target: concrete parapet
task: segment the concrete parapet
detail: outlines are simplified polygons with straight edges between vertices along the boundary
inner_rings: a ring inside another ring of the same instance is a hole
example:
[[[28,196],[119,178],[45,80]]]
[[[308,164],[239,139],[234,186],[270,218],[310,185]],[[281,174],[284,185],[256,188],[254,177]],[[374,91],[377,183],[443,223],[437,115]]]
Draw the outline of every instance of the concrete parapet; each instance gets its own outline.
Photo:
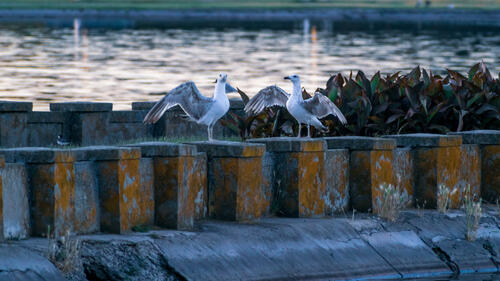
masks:
[[[75,205],[74,205],[76,221],[79,221],[74,227],[74,232],[81,234],[97,232],[100,230],[100,218],[101,216],[99,204],[99,187],[97,177],[97,172],[94,168],[93,161],[77,161],[74,163],[75,183]]]
[[[335,149],[348,148],[350,152],[349,179],[351,207],[356,210],[363,211],[374,210],[374,207],[380,195],[379,188],[382,184],[395,184],[395,180],[393,170],[393,160],[394,162],[393,151],[396,146],[395,141],[390,139],[366,137],[329,137],[324,139],[328,146],[328,149]]]
[[[80,148],[72,150],[77,161],[94,161],[99,190],[100,210],[100,227],[101,231],[116,233],[121,233],[129,231],[133,227],[140,224],[144,221],[141,206],[139,163],[141,152],[139,148],[130,148],[99,146]]]
[[[73,102],[68,102],[66,103],[51,103],[50,108],[51,112],[61,112],[65,114],[66,121],[68,125],[67,131],[63,132],[63,135],[70,136],[71,143],[77,145],[96,145],[105,144],[109,142],[108,134],[110,113],[112,109],[112,103]]]
[[[483,199],[491,203],[496,203],[500,198],[500,130],[472,130],[474,131],[469,131],[450,133],[450,134],[462,136],[464,144],[471,145],[471,146],[478,145],[479,147],[479,151],[480,163],[466,163],[471,161],[463,161],[462,169],[465,175],[470,177],[472,183],[477,182],[478,176],[480,180],[480,185],[481,195]],[[471,165],[470,169],[477,170],[479,165],[480,173],[480,177],[475,174],[467,174],[467,168]],[[470,148],[466,150],[471,156],[476,156],[475,149]]]
[[[456,136],[432,134],[407,134],[405,135],[390,135],[385,137],[395,139],[399,147],[411,147],[414,164],[414,188],[415,199],[418,204],[424,207],[433,208],[437,206],[438,187],[442,185],[452,191],[450,207],[455,208],[459,207],[460,197],[460,187],[459,183],[461,162],[463,162],[461,150],[462,140],[460,136]]]
[[[51,231],[55,236],[64,234],[68,231],[72,231],[76,223],[74,213],[74,172],[73,167],[74,157],[72,153],[68,150],[41,148],[20,148],[18,149],[8,149],[0,150],[0,154],[4,154],[8,162],[24,162],[27,168],[27,172],[30,194],[32,221],[32,231],[34,235],[42,236],[47,235],[49,226]]]
[[[32,111],[32,102],[20,102],[2,101],[0,104],[0,146],[5,147],[13,147],[28,146],[28,138],[27,125],[28,113]]]
[[[271,211],[279,215],[293,217],[312,217],[323,216],[334,208],[331,202],[331,190],[326,191],[326,181],[324,167],[326,145],[323,140],[319,139],[291,138],[284,138],[265,138],[248,140],[249,142],[256,143],[262,143],[266,145],[266,150],[270,155],[265,157],[272,165],[265,165],[272,167],[272,173],[265,173],[271,178],[263,181],[271,184],[267,187],[272,194]],[[335,187],[329,186],[330,189]],[[263,193],[269,193],[269,191]]]
[[[206,157],[204,153],[198,153],[196,147],[191,145],[160,142],[147,142],[130,145],[141,148],[143,166],[150,166],[150,173],[147,172],[145,168],[141,170],[141,179],[150,174],[152,175],[150,180],[145,179],[141,184],[141,193],[147,197],[147,202],[141,205],[147,205],[154,206],[154,220],[156,225],[170,228],[181,229],[193,229],[196,221],[202,219],[206,216],[207,204],[207,168]]]
[[[323,201],[325,202],[325,213],[328,215],[332,215],[335,213],[343,213],[347,211],[349,207],[349,163],[350,157],[348,149],[329,149],[325,151],[324,165],[325,181],[325,192]]]
[[[30,236],[31,230],[29,198],[29,186],[28,186],[26,166],[22,163],[6,163],[5,168],[1,169],[1,184],[3,191],[3,216],[0,215],[0,222],[3,217],[3,234],[5,239],[24,239]],[[0,208],[0,213],[2,212],[2,208]],[[1,199],[0,204],[1,206],[2,200]]]
[[[226,220],[246,221],[260,218],[264,213],[266,204],[262,192],[262,168],[263,162],[262,158],[265,150],[265,146],[260,144],[256,144],[222,141],[217,141],[209,142],[203,141],[187,143],[197,146],[198,151],[206,153],[208,164],[208,213],[211,218]]]

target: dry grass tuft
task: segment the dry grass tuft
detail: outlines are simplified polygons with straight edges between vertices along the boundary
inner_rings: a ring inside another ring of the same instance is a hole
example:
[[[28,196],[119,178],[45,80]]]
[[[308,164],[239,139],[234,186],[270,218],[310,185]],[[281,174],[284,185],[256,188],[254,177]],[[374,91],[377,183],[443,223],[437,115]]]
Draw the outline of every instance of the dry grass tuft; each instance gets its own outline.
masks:
[[[438,186],[437,203],[437,207],[439,211],[446,214],[450,206],[452,194],[453,195],[458,191],[457,187],[452,190],[444,185],[442,184]]]
[[[479,227],[479,223],[482,216],[482,211],[481,204],[482,202],[480,198],[479,199],[474,195],[472,193],[469,186],[466,187],[463,203],[463,207],[465,211],[466,219],[466,231],[467,229],[466,237],[468,241],[474,241],[476,238],[477,230]]]
[[[390,221],[396,221],[399,216],[400,211],[406,207],[408,203],[409,199],[408,194],[404,192],[398,187],[396,187],[390,184],[381,184],[378,188],[380,194],[377,198],[375,203],[374,210],[379,216]]]
[[[77,270],[81,262],[80,258],[81,242],[79,239],[71,235],[72,234],[68,231],[65,233],[67,234],[57,238],[50,234],[50,228],[49,226],[48,236],[47,236],[49,245],[47,255],[48,259],[60,270],[65,273],[73,272],[73,271]]]

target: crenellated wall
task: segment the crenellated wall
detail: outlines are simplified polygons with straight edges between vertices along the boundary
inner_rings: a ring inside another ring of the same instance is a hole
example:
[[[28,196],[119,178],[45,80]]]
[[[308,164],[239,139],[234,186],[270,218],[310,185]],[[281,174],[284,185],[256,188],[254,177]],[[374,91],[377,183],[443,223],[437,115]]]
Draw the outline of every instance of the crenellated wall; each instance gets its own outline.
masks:
[[[439,184],[458,191],[453,195],[452,208],[459,207],[462,193],[469,184],[473,192],[492,203],[500,197],[500,131],[476,131],[447,135],[418,134],[389,136],[382,138],[359,137],[301,138],[278,138],[254,139],[248,142],[206,141],[185,143],[143,142],[122,146],[86,145],[128,139],[135,139],[171,131],[177,126],[179,135],[185,121],[173,116],[177,125],[172,125],[168,116],[156,126],[143,126],[142,119],[147,110],[113,111],[108,104],[53,104],[50,112],[30,112],[31,105],[26,103],[0,103],[0,141],[8,147],[36,143],[53,144],[47,140],[65,132],[83,145],[77,148],[17,147],[0,149],[0,234],[5,239],[17,239],[32,236],[46,236],[49,230],[52,234],[105,232],[112,233],[126,233],[139,227],[152,225],[175,229],[194,230],[199,220],[216,219],[239,221],[250,221],[269,216],[304,217],[321,217],[347,212],[352,209],[359,211],[374,211],[374,206],[382,199],[379,187],[385,183],[400,187],[411,199],[407,207],[423,206],[435,209]],[[204,129],[192,127],[191,135],[204,135]],[[134,104],[135,109],[152,105]],[[10,128],[17,133],[4,133]]]
[[[49,112],[42,112],[32,111],[32,102],[18,102],[0,101],[0,147],[40,147],[56,145],[57,136],[61,135],[73,145],[80,145],[84,146],[112,144],[140,139],[148,139],[157,137],[184,138],[207,138],[206,126],[190,121],[179,107],[171,108],[155,125],[146,125],[141,122],[155,102],[132,102],[132,110],[126,111],[112,111],[112,103],[71,102],[67,103],[51,103]],[[237,136],[234,132],[224,127],[218,122],[213,130],[217,138]],[[243,115],[243,104],[241,100],[235,99],[231,101],[231,111],[237,114]]]

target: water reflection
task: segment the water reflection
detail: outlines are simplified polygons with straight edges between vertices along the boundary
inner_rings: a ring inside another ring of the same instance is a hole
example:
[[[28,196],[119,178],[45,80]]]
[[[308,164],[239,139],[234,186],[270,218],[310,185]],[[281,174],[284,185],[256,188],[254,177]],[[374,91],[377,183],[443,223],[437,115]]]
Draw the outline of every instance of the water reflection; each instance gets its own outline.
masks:
[[[205,95],[213,92],[212,81],[218,72],[228,72],[231,83],[252,95],[267,85],[276,84],[289,91],[290,86],[281,77],[294,73],[300,74],[307,90],[311,91],[323,85],[331,74],[361,69],[370,76],[378,70],[385,72],[401,70],[407,71],[416,65],[439,70],[449,67],[463,72],[476,61],[484,60],[496,74],[500,69],[500,33],[458,33],[423,31],[418,33],[393,30],[362,32],[342,32],[341,27],[326,23],[313,26],[308,20],[294,30],[194,29],[133,29],[111,30],[82,28],[80,20],[75,19],[73,28],[52,29],[40,27],[22,27],[18,26],[0,27],[0,93],[3,99],[25,100],[34,101],[36,109],[46,110],[50,101],[105,101],[114,103],[116,109],[129,109],[131,101],[157,100],[158,96],[148,94],[168,90],[187,80],[194,80]]]

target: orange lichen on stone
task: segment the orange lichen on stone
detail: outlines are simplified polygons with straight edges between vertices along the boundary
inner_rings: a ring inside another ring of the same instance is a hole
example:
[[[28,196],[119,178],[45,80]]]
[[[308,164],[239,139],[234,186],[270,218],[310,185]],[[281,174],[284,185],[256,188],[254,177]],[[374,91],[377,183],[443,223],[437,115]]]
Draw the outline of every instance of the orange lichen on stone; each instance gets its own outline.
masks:
[[[375,150],[370,152],[370,167],[371,171],[370,175],[371,179],[371,200],[372,210],[376,213],[377,210],[372,207],[375,206],[376,202],[381,196],[379,187],[383,185],[395,185],[395,180],[393,166],[394,159],[392,150]]]
[[[118,164],[119,168],[118,175],[118,182],[120,191],[119,198],[119,209],[120,225],[121,231],[126,231],[130,229],[134,226],[139,225],[147,220],[141,217],[141,209],[139,205],[141,195],[139,192],[140,188],[139,171],[139,159],[127,159],[125,160],[119,160]]]
[[[470,187],[470,190],[474,197],[480,198],[481,194],[480,188],[481,182],[481,168],[480,149],[478,145],[472,144],[465,144],[460,147],[461,150],[460,175],[458,184],[460,189],[460,198],[463,198],[465,192],[467,187]]]
[[[260,218],[262,214],[263,198],[261,193],[262,179],[262,157],[253,157],[251,158],[239,158],[237,165],[237,182],[236,205],[236,221],[246,221]]]
[[[290,157],[295,158],[298,164],[297,167],[297,172],[298,206],[298,217],[317,217],[325,215],[325,203],[321,195],[325,194],[324,165],[324,151],[317,151],[317,147],[313,147],[316,148],[316,152],[305,152],[291,153]],[[319,143],[321,142],[310,142],[310,144]],[[309,145],[303,145],[306,147]]]
[[[437,182],[437,186],[442,185],[448,187],[452,190],[456,189],[457,191],[452,194],[451,198],[450,207],[453,208],[460,208],[460,188],[459,184],[460,172],[460,168],[463,161],[470,161],[470,159],[461,159],[461,150],[460,146],[454,146],[452,147],[443,147],[437,148]]]
[[[414,192],[413,188],[414,182],[414,171],[412,154],[410,149],[406,148],[398,148],[393,151],[394,160],[393,163],[394,175],[395,179],[394,180],[395,186],[400,188],[401,192],[405,193],[408,197],[407,207],[412,207],[414,203],[413,200]]]
[[[74,177],[73,162],[62,163],[57,161],[54,165],[54,217],[54,230],[57,235],[64,235],[68,230],[73,232],[75,223],[76,225],[74,214],[74,205],[75,193]],[[63,160],[67,161],[70,159],[66,158]]]
[[[491,203],[496,203],[500,198],[500,145],[484,145],[481,150],[481,179],[482,183],[481,188],[482,198],[487,201]]]
[[[158,157],[154,159],[154,175],[155,197],[155,221],[157,225],[177,229],[193,229],[195,221],[205,217],[206,209],[205,205],[206,199],[206,163],[203,157],[201,158],[190,156],[181,156],[177,157]]]

